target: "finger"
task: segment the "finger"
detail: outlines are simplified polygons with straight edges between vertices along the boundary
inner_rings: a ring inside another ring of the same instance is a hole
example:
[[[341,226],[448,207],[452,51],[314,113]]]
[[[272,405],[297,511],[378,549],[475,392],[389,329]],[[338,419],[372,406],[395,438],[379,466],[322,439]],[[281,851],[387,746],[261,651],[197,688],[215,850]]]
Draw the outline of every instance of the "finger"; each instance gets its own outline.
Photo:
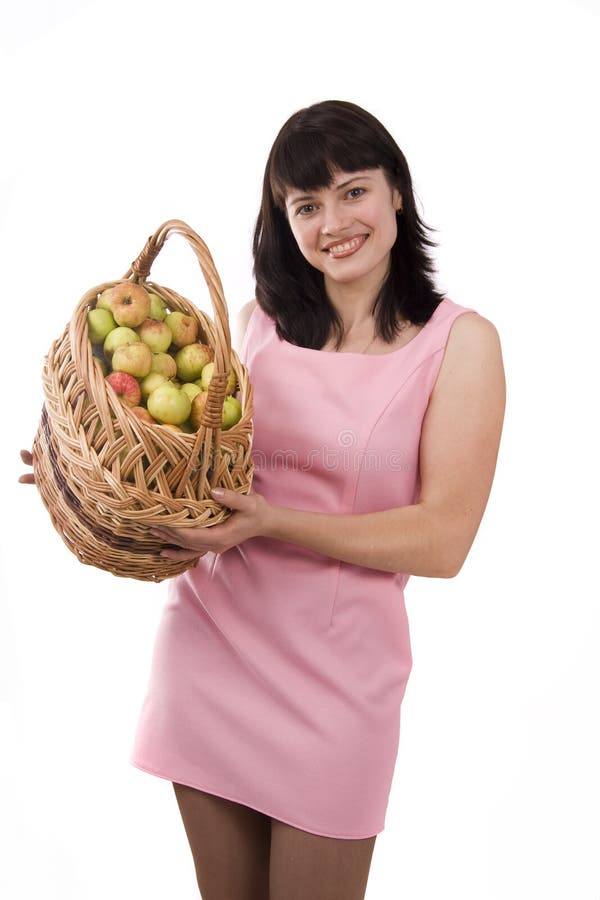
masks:
[[[19,477],[18,482],[24,484],[35,484],[35,476],[29,473],[28,474],[24,474]]]
[[[205,554],[197,551],[169,549],[165,549],[160,552],[160,556],[163,557],[175,560],[192,560]]]
[[[21,460],[27,465],[33,465],[33,456],[31,452],[27,450],[23,449],[20,452]]]

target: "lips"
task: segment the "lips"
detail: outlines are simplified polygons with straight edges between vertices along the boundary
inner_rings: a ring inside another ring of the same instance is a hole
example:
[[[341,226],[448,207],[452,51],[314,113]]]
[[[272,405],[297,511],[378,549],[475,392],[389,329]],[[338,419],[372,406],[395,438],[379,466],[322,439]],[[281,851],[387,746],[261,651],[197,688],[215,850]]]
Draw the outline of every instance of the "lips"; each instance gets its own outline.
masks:
[[[353,236],[345,241],[332,242],[322,249],[328,253],[331,258],[341,258],[352,255],[364,244],[369,236],[365,234]]]

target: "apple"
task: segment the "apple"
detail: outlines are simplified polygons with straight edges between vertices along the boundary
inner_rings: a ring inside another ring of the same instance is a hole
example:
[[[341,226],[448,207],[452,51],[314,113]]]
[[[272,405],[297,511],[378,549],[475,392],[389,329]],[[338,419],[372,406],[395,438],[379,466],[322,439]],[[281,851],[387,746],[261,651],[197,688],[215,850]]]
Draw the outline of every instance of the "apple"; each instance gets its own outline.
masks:
[[[140,325],[150,314],[150,297],[145,288],[141,285],[127,281],[118,284],[112,288],[112,293],[110,298],[111,310],[117,325],[134,328]]]
[[[109,383],[114,391],[124,404],[130,407],[134,407],[139,405],[141,400],[141,390],[137,381],[132,375],[125,372],[113,372],[106,376],[105,381]]]
[[[149,395],[147,403],[148,411],[159,423],[179,425],[189,418],[192,404],[188,396],[182,391],[171,383],[167,383],[158,387]]]
[[[208,362],[203,368],[201,374],[201,386],[203,390],[207,391],[214,372],[214,362]],[[226,395],[233,394],[236,384],[236,377],[233,369],[230,369],[226,389]]]
[[[176,353],[175,358],[177,366],[177,375],[183,382],[191,382],[200,377],[204,367],[215,357],[212,348],[207,345],[197,342],[185,345]]]
[[[201,389],[198,385],[194,383],[186,382],[181,386],[181,390],[185,392],[189,397],[192,402],[194,398],[198,393],[203,393]]]
[[[118,371],[125,372],[132,375],[137,378],[143,378],[150,373],[152,361],[152,352],[148,346],[142,341],[137,341],[129,343],[123,344],[115,349],[112,359],[112,367],[113,371]]]
[[[96,309],[104,309],[110,311],[112,315],[112,308],[111,304],[113,287],[109,287],[102,291],[99,296],[96,303]]]
[[[149,424],[156,424],[155,420],[150,414],[146,408],[142,406],[135,406],[131,408],[131,412],[138,418],[143,421]]]
[[[183,433],[183,429],[180,425],[169,423],[160,423],[161,427],[172,431],[178,433]]]
[[[146,318],[136,330],[140,339],[150,348],[153,353],[164,352],[168,349],[171,344],[172,340],[171,330],[165,322],[150,318]]]
[[[102,308],[96,308],[89,310],[87,315],[88,333],[88,337],[92,344],[99,344],[103,343],[108,333],[116,327],[116,323],[110,311]]]
[[[167,314],[167,306],[164,300],[156,293],[152,291],[148,291],[151,303],[149,317],[163,322]]]
[[[198,336],[198,322],[191,316],[189,316],[180,311],[175,311],[170,313],[166,316],[165,321],[171,330],[172,336],[172,341],[176,346],[181,347],[196,341]]]
[[[151,371],[147,376],[142,379],[141,386],[142,396],[147,399],[152,392],[157,388],[162,385],[169,382],[166,376],[161,373]]]
[[[205,407],[208,396],[209,395],[205,392],[200,391],[193,399],[189,418],[193,429],[197,431],[200,428],[202,415]]]
[[[124,344],[138,341],[138,336],[135,331],[131,328],[120,326],[109,332],[104,342],[103,347],[104,353],[109,361],[112,359],[113,354],[117,347]]]
[[[174,378],[177,373],[177,366],[174,357],[167,353],[163,352],[156,353],[153,353],[153,357],[151,369],[151,373],[156,372],[163,374],[168,378]]]
[[[227,430],[234,426],[240,419],[242,415],[242,406],[239,400],[232,396],[227,396],[224,401],[223,405],[222,424],[223,430]]]

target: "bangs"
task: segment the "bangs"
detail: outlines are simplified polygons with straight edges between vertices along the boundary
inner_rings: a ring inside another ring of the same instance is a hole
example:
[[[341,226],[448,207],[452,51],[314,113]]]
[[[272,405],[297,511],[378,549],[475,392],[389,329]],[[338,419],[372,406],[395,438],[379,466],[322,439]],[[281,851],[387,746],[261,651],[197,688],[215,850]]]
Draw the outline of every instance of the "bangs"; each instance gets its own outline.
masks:
[[[336,171],[352,172],[364,169],[379,168],[387,163],[375,149],[372,143],[359,140],[348,140],[348,134],[341,137],[312,129],[304,129],[290,132],[275,146],[270,171],[270,186],[275,202],[281,209],[285,209],[285,198],[290,189],[298,189],[308,192],[320,190],[331,185],[334,179]]]

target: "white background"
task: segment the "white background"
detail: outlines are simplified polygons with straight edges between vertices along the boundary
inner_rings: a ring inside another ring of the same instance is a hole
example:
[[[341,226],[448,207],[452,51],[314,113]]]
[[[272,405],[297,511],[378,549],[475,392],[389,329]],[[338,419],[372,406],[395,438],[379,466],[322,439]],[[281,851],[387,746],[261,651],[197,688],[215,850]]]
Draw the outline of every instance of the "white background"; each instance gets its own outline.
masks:
[[[597,96],[598,1],[506,0],[502,3],[431,0],[407,3],[252,2],[247,4],[136,0],[33,2],[3,12],[0,254],[2,258],[2,605],[0,609],[0,825],[4,831],[0,893],[11,900],[197,897],[192,861],[170,783],[136,770],[128,761],[166,587],[122,580],[78,563],[57,536],[34,488],[18,485],[20,446],[30,446],[41,408],[41,359],[88,287],[122,276],[150,233],[166,218],[183,218],[207,240],[222,278],[232,317],[253,292],[251,242],[265,158],[278,129],[294,110],[321,99],[349,99],[366,107],[385,123],[408,157],[422,214],[437,230],[438,284],[451,298],[493,320],[502,338],[509,402],[495,484],[481,528],[462,572],[453,580],[411,578],[406,593],[415,662],[403,706],[400,748],[385,830],[376,841],[367,900],[600,900],[600,775],[597,537],[597,415],[598,253]],[[203,281],[191,251],[174,237],[153,268],[153,277],[210,311]]]

